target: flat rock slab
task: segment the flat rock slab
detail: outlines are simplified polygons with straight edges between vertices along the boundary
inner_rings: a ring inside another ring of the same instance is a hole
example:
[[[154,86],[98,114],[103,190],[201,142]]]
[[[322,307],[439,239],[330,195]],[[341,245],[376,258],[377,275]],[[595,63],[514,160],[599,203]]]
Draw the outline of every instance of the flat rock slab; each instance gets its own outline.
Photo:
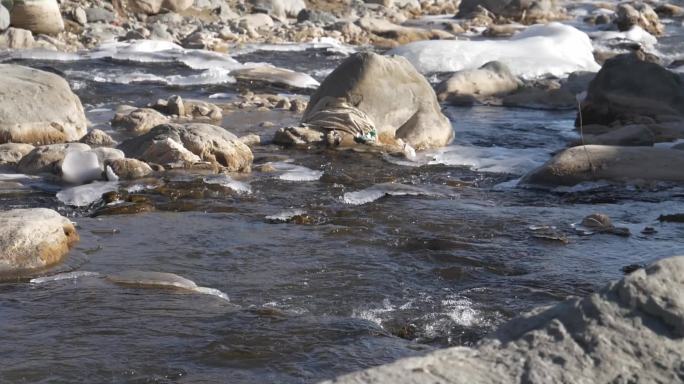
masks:
[[[38,208],[30,209],[17,209],[0,212],[0,275],[30,271],[47,267],[60,262],[72,246],[80,239],[72,222],[52,209]]]

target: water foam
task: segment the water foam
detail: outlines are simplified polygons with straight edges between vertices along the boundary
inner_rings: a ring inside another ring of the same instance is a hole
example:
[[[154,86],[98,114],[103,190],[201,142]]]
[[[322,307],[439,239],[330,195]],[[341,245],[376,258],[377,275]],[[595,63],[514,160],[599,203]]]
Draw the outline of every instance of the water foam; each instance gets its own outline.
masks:
[[[296,216],[305,214],[306,212],[301,209],[294,209],[290,210],[283,211],[274,215],[269,215],[265,217],[266,220],[276,222],[286,222]]]
[[[228,175],[224,174],[219,175],[207,176],[203,178],[203,182],[209,184],[213,184],[232,189],[234,191],[240,193],[244,193],[248,194],[252,192],[251,186],[247,183],[235,180]]]

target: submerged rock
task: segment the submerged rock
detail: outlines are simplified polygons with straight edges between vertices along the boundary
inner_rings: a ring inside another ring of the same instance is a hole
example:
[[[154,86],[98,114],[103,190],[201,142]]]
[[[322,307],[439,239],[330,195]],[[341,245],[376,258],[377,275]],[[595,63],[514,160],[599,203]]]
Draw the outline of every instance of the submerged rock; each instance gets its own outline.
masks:
[[[251,150],[234,135],[221,127],[207,124],[164,124],[156,127],[146,134],[123,142],[118,148],[124,151],[127,157],[136,158],[148,162],[160,164],[166,166],[186,166],[203,161],[222,166],[231,171],[242,172],[249,172],[253,158]]]
[[[17,209],[0,212],[0,275],[33,270],[43,268],[59,262],[68,252],[71,247],[78,241],[79,237],[73,224],[69,220],[53,210],[42,208],[33,208],[31,209]]]
[[[179,289],[204,294],[215,296],[230,302],[228,295],[216,289],[205,287],[200,287],[193,281],[178,275],[172,273],[143,271],[130,270],[115,274],[107,275],[106,279],[116,284],[133,287],[152,288]]]
[[[369,141],[377,140],[381,143],[393,143],[400,139],[417,149],[423,149],[444,146],[452,140],[454,133],[450,122],[442,113],[434,91],[425,78],[406,60],[400,57],[387,57],[372,53],[359,53],[348,58],[329,75],[311,98],[301,121],[302,125],[325,133],[333,131],[341,135],[341,143],[352,143],[356,140]]]
[[[593,213],[583,218],[580,224],[574,227],[577,232],[584,235],[590,235],[596,233],[607,233],[622,236],[629,236],[630,232],[628,228],[624,227],[616,227],[608,215],[600,213]]]
[[[71,90],[67,82],[55,74],[23,66],[8,64],[0,64],[0,129],[0,143],[13,142],[40,144],[62,143],[68,141],[76,141],[86,134],[87,121],[80,100]]]
[[[542,308],[508,322],[492,335],[482,341],[475,348],[457,347],[432,352],[422,357],[403,359],[394,363],[347,375],[325,383],[349,384],[354,383],[432,383],[466,383],[470,384],[515,383],[584,383],[650,382],[673,383],[681,381],[681,365],[684,358],[684,298],[681,294],[684,290],[684,257],[678,256],[661,260],[643,269],[636,270],[622,279],[583,299],[572,298],[546,309]]]
[[[596,145],[587,145],[569,148],[559,153],[543,165],[524,176],[521,182],[525,184],[544,186],[574,185],[582,182],[602,180],[615,181],[645,181],[650,182],[657,181],[684,182],[684,171],[684,151],[666,148],[644,147],[627,147]]]

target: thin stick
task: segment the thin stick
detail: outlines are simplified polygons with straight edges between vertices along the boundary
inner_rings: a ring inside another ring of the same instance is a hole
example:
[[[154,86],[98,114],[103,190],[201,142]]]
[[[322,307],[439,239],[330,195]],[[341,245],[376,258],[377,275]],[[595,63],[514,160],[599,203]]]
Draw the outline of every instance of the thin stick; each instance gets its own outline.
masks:
[[[582,115],[581,104],[579,94],[576,97],[577,104],[578,108],[579,123],[581,143],[584,149],[590,167],[590,171],[593,173],[595,170],[594,166],[592,162],[585,143],[583,133],[583,120]]]

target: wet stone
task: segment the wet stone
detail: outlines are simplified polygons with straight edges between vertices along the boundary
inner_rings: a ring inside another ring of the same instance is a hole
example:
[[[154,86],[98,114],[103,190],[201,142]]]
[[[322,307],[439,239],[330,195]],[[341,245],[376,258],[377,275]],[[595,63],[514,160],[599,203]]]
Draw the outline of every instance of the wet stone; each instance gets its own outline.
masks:
[[[678,213],[676,214],[670,214],[660,215],[657,219],[661,222],[680,223],[684,223],[684,213]]]

